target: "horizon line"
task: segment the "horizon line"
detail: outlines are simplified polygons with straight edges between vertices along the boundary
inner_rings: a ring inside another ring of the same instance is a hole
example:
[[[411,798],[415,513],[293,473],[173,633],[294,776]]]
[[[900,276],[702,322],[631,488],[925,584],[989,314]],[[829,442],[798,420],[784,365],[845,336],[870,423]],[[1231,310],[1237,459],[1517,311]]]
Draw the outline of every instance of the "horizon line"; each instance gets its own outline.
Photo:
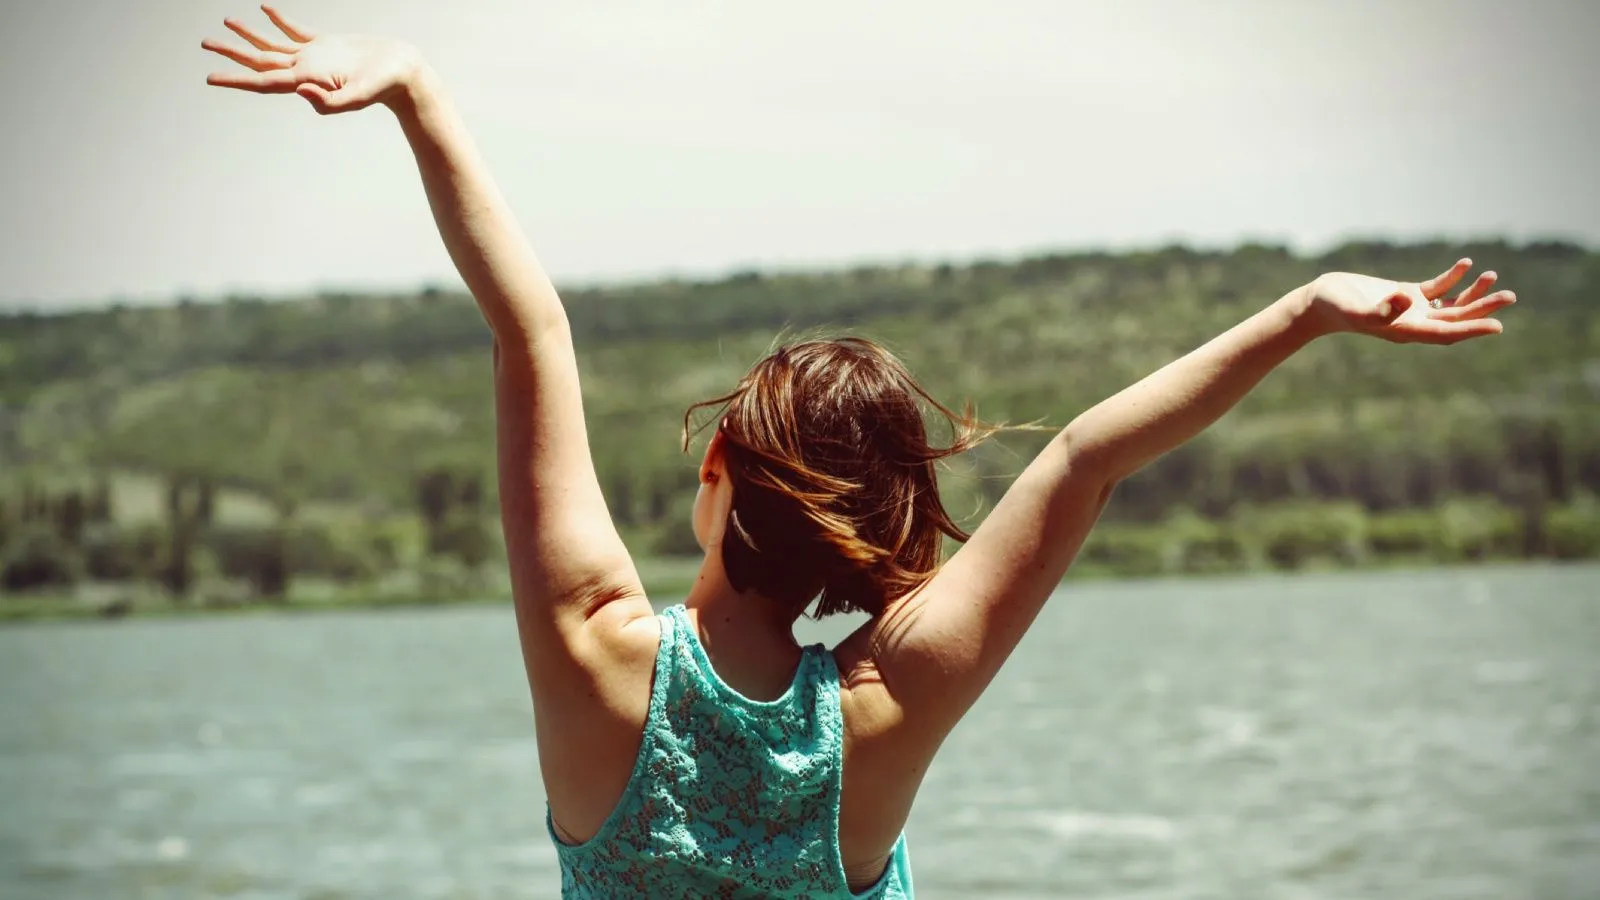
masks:
[[[1228,254],[1254,247],[1287,252],[1292,258],[1303,261],[1320,258],[1354,245],[1385,244],[1398,248],[1437,245],[1502,244],[1518,250],[1541,245],[1570,247],[1588,253],[1597,249],[1576,236],[1552,233],[1515,239],[1503,234],[1413,236],[1406,238],[1370,234],[1352,233],[1315,250],[1288,240],[1249,235],[1225,242],[1194,241],[1175,238],[1123,244],[1042,245],[1003,253],[972,253],[932,259],[910,255],[898,258],[876,257],[807,262],[745,262],[705,268],[552,279],[559,291],[586,291],[629,288],[662,283],[714,284],[752,275],[767,277],[821,275],[860,270],[929,269],[944,266],[965,269],[987,264],[1014,265],[1032,260],[1062,257],[1125,256],[1181,250],[1204,254]],[[121,308],[160,308],[192,303],[209,304],[240,300],[288,302],[332,295],[418,295],[430,292],[466,293],[465,284],[455,276],[400,285],[393,283],[323,281],[299,287],[264,288],[236,285],[201,291],[175,289],[141,294],[57,300],[48,302],[0,299],[0,316],[36,316],[105,311]]]

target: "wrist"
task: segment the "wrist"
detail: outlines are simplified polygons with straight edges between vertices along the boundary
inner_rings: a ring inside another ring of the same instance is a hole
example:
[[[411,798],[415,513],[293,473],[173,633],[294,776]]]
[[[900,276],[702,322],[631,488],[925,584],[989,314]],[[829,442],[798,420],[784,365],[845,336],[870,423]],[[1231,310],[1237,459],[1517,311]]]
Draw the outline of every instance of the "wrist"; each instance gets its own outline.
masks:
[[[1293,290],[1274,303],[1274,307],[1282,317],[1286,331],[1305,344],[1337,330],[1319,307],[1317,285],[1314,280]]]
[[[393,88],[386,92],[380,101],[396,115],[402,118],[413,117],[430,103],[439,92],[439,78],[415,48],[406,47]]]

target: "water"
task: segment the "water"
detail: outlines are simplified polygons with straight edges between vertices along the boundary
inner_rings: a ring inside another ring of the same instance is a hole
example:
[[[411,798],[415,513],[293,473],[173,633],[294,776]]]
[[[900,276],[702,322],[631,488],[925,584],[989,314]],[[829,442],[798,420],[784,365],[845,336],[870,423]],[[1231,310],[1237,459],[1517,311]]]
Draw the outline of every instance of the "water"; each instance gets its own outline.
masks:
[[[919,898],[1600,898],[1600,568],[1506,569],[1070,586],[1049,604],[1008,668],[947,744],[926,783],[909,828]],[[553,898],[556,861],[545,834],[530,709],[508,607],[491,606],[417,611],[33,625],[0,630],[0,898]],[[841,633],[813,625],[805,640]]]

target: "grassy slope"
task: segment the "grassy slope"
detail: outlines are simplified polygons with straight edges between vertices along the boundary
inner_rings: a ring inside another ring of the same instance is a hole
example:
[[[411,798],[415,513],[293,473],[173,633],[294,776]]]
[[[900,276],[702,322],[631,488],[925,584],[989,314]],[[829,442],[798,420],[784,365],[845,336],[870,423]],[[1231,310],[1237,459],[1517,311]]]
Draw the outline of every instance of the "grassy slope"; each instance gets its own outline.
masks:
[[[1288,459],[1462,454],[1481,444],[1486,459],[1502,452],[1500,423],[1519,414],[1557,421],[1567,446],[1600,448],[1600,421],[1591,414],[1600,385],[1600,321],[1586,303],[1600,276],[1600,255],[1574,247],[1488,245],[1468,247],[1353,245],[1312,260],[1261,247],[1208,255],[1179,250],[1112,256],[1094,254],[953,267],[910,266],[567,291],[579,348],[591,439],[608,493],[630,536],[648,544],[684,523],[694,462],[677,449],[683,407],[727,389],[785,328],[801,333],[827,324],[882,339],[898,350],[938,397],[976,400],[986,418],[1064,424],[1073,414],[1199,343],[1321,270],[1347,269],[1408,276],[1427,275],[1464,251],[1497,268],[1526,301],[1508,315],[1507,335],[1466,348],[1403,348],[1353,338],[1321,342],[1293,360],[1199,443],[1209,452],[1251,467]],[[392,297],[323,297],[277,303],[239,301],[51,316],[0,316],[0,486],[71,479],[93,471],[115,471],[117,518],[153,519],[163,506],[161,478],[176,471],[204,471],[225,486],[218,513],[230,521],[266,521],[285,500],[309,517],[337,523],[412,512],[415,475],[436,464],[492,472],[492,424],[486,336],[467,297],[435,293]],[[1024,463],[1041,437],[1022,433],[976,455],[952,479],[952,507],[978,510]]]

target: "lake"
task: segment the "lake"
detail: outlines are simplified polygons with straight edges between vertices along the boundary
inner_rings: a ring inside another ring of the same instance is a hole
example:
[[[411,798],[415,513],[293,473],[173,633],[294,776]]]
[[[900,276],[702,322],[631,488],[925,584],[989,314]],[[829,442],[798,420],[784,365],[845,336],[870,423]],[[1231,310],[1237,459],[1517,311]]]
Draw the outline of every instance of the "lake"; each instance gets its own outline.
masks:
[[[1600,566],[1494,568],[1146,582],[1069,583],[1051,601],[1005,671],[947,744],[926,781],[908,830],[919,898],[995,898],[1593,898],[1600,897]],[[33,624],[0,629],[0,896],[13,900],[80,898],[544,898],[558,895],[555,855],[546,836],[531,713],[508,605],[484,605],[396,611]],[[849,625],[808,625],[803,640],[835,638]]]

